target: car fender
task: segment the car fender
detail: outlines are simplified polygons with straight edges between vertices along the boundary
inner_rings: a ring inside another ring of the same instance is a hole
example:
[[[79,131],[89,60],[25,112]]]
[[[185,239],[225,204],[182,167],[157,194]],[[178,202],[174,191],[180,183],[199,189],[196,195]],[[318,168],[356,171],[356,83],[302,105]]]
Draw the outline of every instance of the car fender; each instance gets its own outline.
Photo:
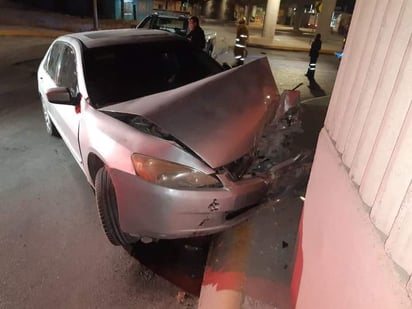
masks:
[[[175,162],[184,165],[190,166],[208,174],[214,173],[214,171],[202,161],[191,154],[175,142],[146,134],[131,126],[105,113],[95,109],[90,106],[85,110],[80,127],[79,138],[80,145],[84,158],[84,168],[88,181],[93,185],[94,181],[93,174],[88,165],[88,158],[92,154],[98,157],[106,166],[120,170],[130,174],[135,174],[134,168],[131,159],[132,153],[139,153],[160,159]]]

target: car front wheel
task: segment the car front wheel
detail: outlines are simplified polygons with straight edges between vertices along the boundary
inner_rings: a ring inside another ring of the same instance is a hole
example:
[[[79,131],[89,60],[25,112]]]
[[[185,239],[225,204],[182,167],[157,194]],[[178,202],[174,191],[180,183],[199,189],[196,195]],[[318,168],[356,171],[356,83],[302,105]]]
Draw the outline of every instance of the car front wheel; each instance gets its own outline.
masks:
[[[128,250],[130,246],[136,240],[127,234],[121,231],[118,218],[118,209],[115,191],[109,174],[106,168],[102,167],[97,173],[95,181],[95,191],[96,201],[102,226],[107,237],[112,244],[117,246],[121,245]]]

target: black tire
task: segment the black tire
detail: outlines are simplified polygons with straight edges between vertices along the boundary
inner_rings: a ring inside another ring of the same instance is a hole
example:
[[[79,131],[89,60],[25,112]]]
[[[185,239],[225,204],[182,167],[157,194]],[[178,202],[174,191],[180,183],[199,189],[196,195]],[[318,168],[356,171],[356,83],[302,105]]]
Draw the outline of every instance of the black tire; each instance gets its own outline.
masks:
[[[44,105],[42,103],[43,115],[46,127],[46,130],[49,135],[56,137],[60,137],[60,135],[55,126],[51,118],[50,117],[48,112]]]
[[[112,244],[116,246],[123,246],[127,250],[129,250],[131,245],[135,240],[127,234],[121,231],[119,224],[117,203],[115,191],[109,174],[104,166],[97,172],[95,182],[95,190],[96,202],[102,226],[107,237]]]

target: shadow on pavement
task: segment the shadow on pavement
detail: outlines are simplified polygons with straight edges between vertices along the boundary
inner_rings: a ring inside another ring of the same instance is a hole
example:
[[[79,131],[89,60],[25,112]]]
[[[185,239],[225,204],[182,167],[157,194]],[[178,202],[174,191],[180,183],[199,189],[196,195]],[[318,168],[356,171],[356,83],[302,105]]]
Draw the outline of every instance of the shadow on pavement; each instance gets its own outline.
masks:
[[[314,78],[308,78],[309,82],[310,83],[308,87],[310,90],[310,91],[314,97],[321,97],[326,95],[326,93],[316,81]]]
[[[296,141],[302,148],[309,149],[313,150],[315,152],[318,137],[319,133],[323,126],[326,115],[330,97],[326,96],[318,99],[311,99],[301,103],[302,111],[302,127],[305,133],[305,134],[296,137]]]
[[[184,291],[199,297],[203,276],[204,270],[208,253],[211,237],[208,237],[203,237],[186,239],[172,240],[163,240],[148,244],[144,244],[140,242],[134,245],[130,253],[135,258],[142,264],[158,275],[169,281]]]

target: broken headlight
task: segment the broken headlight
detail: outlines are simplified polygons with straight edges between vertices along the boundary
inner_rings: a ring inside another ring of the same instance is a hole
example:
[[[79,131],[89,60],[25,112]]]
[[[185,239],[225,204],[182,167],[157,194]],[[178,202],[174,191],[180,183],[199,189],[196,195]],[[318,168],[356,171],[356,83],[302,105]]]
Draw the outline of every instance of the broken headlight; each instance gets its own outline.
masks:
[[[188,189],[211,188],[219,188],[223,186],[217,178],[212,175],[209,175],[190,167],[167,161],[135,153],[132,156],[132,161],[136,174],[143,179],[161,186],[177,189]]]

